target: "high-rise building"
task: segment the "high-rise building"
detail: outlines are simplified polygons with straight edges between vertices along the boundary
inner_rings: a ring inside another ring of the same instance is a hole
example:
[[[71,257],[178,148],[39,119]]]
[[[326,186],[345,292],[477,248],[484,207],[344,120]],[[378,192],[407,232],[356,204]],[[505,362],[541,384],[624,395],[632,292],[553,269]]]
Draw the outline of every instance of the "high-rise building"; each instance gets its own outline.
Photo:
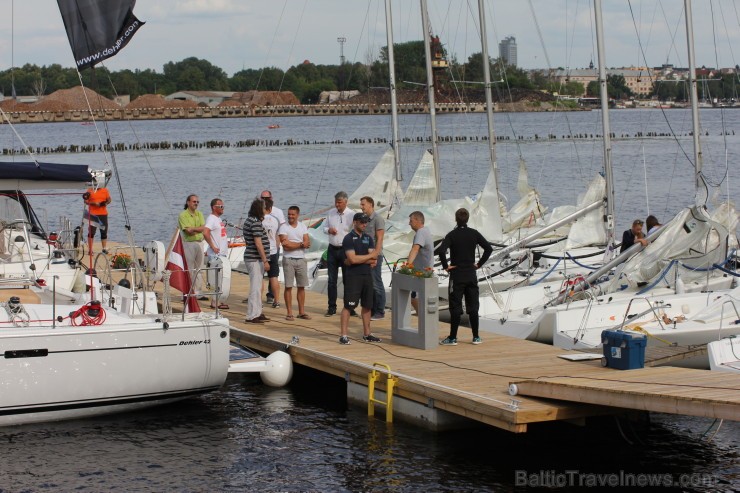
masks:
[[[502,40],[499,44],[499,57],[507,63],[508,65],[517,66],[517,49],[516,40],[514,36],[509,36]]]

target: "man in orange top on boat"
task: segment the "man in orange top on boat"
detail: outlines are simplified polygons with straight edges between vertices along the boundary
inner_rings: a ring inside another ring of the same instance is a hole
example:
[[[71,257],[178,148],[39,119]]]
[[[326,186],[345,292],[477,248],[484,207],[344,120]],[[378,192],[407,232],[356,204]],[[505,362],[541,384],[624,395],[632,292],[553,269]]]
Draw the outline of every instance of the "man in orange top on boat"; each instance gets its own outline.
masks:
[[[88,241],[90,249],[92,249],[93,242],[96,231],[99,226],[102,249],[102,253],[107,253],[108,221],[108,216],[107,205],[111,203],[111,197],[106,187],[101,187],[96,189],[89,188],[83,196],[85,203],[89,208],[89,226]]]

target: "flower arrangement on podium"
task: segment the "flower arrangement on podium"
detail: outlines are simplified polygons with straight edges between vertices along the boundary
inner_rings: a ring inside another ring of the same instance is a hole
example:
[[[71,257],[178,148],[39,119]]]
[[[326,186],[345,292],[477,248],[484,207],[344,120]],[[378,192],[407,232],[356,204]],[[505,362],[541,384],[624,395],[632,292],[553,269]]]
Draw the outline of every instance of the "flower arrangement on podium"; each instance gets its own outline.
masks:
[[[118,253],[113,256],[111,260],[111,264],[114,269],[126,269],[131,266],[132,261],[131,257],[124,253]]]
[[[434,272],[431,267],[427,267],[423,269],[416,269],[412,263],[404,262],[397,268],[396,272],[400,274],[420,278],[430,278],[434,276]]]

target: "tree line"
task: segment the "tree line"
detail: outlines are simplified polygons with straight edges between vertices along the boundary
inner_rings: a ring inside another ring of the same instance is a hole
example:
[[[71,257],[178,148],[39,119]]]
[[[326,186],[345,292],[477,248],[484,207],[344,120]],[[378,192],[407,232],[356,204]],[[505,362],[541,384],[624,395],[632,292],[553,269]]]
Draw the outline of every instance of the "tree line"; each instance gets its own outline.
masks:
[[[201,91],[291,91],[303,104],[317,103],[321,91],[356,90],[363,94],[373,89],[387,88],[389,76],[387,47],[382,47],[377,59],[366,64],[358,62],[339,65],[319,65],[307,62],[293,66],[286,70],[275,67],[241,70],[229,77],[224,70],[203,59],[192,57],[164,64],[161,73],[153,69],[109,71],[105,66],[83,71],[81,75],[84,84],[107,97],[123,94],[129,94],[132,100],[143,94],[158,94],[165,95],[184,90]],[[14,94],[40,96],[79,85],[79,78],[76,69],[55,64],[40,67],[33,64],[27,64],[22,67],[0,71],[0,90],[7,98]],[[579,82],[557,83],[544,70],[528,72],[507,64],[502,59],[490,59],[490,67],[495,91],[499,93],[499,99],[507,100],[506,91],[512,89],[541,90],[575,96],[583,94],[584,86]],[[423,40],[394,44],[397,88],[415,88],[426,83],[424,48]],[[475,53],[462,63],[451,56],[443,83],[455,89],[465,101],[466,92],[481,92],[483,77],[483,58],[481,53]],[[733,75],[728,75],[721,81],[711,81],[699,87],[701,97],[705,93],[721,99],[735,96],[736,92]],[[653,92],[660,97],[680,100],[685,97],[684,83],[657,83]],[[609,76],[609,96],[619,99],[633,96],[622,76]],[[598,84],[592,82],[587,89],[588,93],[598,94]]]
[[[165,63],[161,72],[152,69],[111,71],[104,67],[98,67],[80,72],[84,85],[107,97],[124,94],[130,95],[132,99],[144,94],[158,94],[165,95],[184,90],[201,91],[290,91],[303,103],[317,102],[321,91],[339,91],[356,90],[362,93],[388,87],[389,76],[387,47],[382,47],[378,58],[366,64],[358,62],[339,65],[321,65],[307,62],[293,66],[286,70],[275,67],[240,70],[229,77],[225,71],[207,60],[191,57],[175,62]],[[21,67],[0,71],[0,91],[7,97],[14,94],[40,96],[79,85],[79,77],[76,69],[54,64],[47,66],[27,64]],[[424,48],[423,41],[411,41],[394,45],[397,87],[418,89],[418,84],[426,83]],[[480,85],[460,83],[454,81],[483,81],[482,54],[472,54],[463,64],[454,59],[449,61],[450,69],[447,83],[463,89],[479,89]],[[535,84],[522,69],[507,65],[500,60],[491,60],[492,77],[505,79],[506,85],[498,84],[494,86],[499,92],[508,88],[546,89]]]

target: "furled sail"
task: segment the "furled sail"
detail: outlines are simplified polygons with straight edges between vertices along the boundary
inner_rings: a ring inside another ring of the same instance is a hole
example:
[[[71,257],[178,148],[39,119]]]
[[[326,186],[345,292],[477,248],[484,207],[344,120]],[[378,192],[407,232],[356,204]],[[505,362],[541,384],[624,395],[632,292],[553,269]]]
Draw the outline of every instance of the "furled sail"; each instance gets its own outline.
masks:
[[[133,11],[136,0],[58,0],[59,7],[78,70],[83,70],[114,56],[128,43],[136,32],[144,23],[134,16]]]
[[[349,207],[359,210],[360,203],[362,196],[369,196],[373,198],[375,202],[375,208],[378,209],[392,205],[400,191],[400,187],[398,182],[395,178],[395,162],[393,148],[387,150],[372,172],[367,177],[364,181],[349,198]]]

